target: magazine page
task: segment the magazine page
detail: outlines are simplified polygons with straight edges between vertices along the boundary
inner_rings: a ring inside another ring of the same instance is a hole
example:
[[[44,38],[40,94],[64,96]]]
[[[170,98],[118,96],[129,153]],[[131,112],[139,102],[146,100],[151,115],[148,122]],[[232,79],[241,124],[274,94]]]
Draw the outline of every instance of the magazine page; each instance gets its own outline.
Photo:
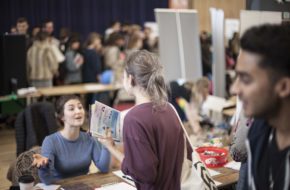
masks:
[[[120,118],[120,112],[117,110],[97,101],[96,100],[95,104],[91,105],[90,110],[90,130],[91,134],[95,137],[100,137],[105,136],[105,135],[107,131],[111,131],[112,136],[113,140],[118,141],[122,140],[121,139]]]

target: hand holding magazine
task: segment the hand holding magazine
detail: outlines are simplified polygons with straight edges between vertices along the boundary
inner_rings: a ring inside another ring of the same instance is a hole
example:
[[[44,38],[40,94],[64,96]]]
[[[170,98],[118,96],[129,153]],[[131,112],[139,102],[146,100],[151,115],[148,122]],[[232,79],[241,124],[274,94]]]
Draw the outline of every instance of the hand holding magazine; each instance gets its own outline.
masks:
[[[95,101],[95,103],[90,106],[90,131],[93,137],[104,137],[108,131],[111,131],[111,134],[114,141],[121,141],[121,136],[120,117],[121,113],[117,110],[97,101]]]

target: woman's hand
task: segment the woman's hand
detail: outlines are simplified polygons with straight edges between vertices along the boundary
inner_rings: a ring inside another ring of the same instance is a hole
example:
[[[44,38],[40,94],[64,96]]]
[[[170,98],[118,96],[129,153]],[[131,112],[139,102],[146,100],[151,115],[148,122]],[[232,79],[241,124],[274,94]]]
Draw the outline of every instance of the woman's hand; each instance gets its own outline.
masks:
[[[105,131],[105,133],[104,137],[102,137],[98,138],[98,141],[106,147],[109,151],[118,161],[122,163],[124,158],[124,154],[119,150],[116,147],[112,138],[111,134],[111,130],[107,128]]]
[[[110,148],[114,147],[114,142],[112,138],[111,131],[111,130],[107,128],[106,130],[105,128],[105,135],[103,137],[99,137],[98,140],[101,144],[103,144],[106,148],[110,149]]]
[[[49,161],[49,159],[39,154],[33,154],[33,158],[34,158],[32,165],[33,166],[42,167],[47,165]]]

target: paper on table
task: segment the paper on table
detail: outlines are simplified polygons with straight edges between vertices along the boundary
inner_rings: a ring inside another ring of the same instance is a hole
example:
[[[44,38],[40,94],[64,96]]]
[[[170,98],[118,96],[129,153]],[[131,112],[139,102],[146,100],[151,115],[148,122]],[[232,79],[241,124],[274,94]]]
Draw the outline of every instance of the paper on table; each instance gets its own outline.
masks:
[[[110,185],[106,185],[102,187],[94,189],[97,190],[136,190],[136,188],[124,182],[119,182],[121,183],[118,183]]]
[[[215,180],[214,181],[216,185],[217,186],[223,185],[222,184],[222,183]]]
[[[238,170],[240,170],[241,162],[238,162],[232,161],[230,162],[225,165],[224,166],[224,167],[229,168],[236,170],[240,171]]]
[[[43,183],[39,183],[35,185],[33,189],[35,189],[39,188],[45,190],[56,190],[61,186],[59,185],[53,185],[55,184],[50,185],[46,185]]]
[[[124,176],[126,176],[122,171],[120,170],[116,170],[118,171],[114,171],[113,174],[114,174],[123,180],[132,185],[135,186],[135,185],[134,181],[128,179],[123,177]],[[131,177],[129,176],[127,176],[127,177]]]
[[[220,174],[220,172],[214,171],[216,170],[208,169],[207,169],[209,173],[212,177]]]

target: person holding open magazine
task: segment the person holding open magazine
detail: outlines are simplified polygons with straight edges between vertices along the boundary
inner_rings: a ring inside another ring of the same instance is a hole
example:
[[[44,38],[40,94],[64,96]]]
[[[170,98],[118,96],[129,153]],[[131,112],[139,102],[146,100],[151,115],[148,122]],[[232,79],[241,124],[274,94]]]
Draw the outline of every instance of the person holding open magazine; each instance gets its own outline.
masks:
[[[117,150],[114,146],[112,142],[104,138],[99,139],[118,160],[122,162],[121,168],[124,174],[131,176],[135,182],[137,189],[146,190],[144,189],[157,190],[163,189],[170,190],[179,190],[181,186],[181,173],[184,156],[184,136],[182,127],[173,109],[167,101],[167,92],[164,78],[162,74],[162,67],[158,60],[157,56],[144,50],[133,52],[126,61],[124,75],[123,84],[126,91],[135,97],[136,101],[136,105],[128,111],[124,119],[123,130],[124,154]],[[192,150],[188,148],[188,155],[191,155]]]
[[[101,172],[109,172],[110,159],[111,157],[109,151],[96,140],[88,133],[80,131],[80,127],[83,125],[85,116],[85,111],[79,97],[74,95],[67,95],[59,98],[56,104],[56,110],[58,117],[63,125],[63,129],[46,137],[43,142],[41,154],[33,154],[34,160],[33,164],[40,168],[38,173],[41,181],[46,184],[51,184],[58,180],[71,177],[88,174],[89,170],[89,167],[92,161]]]

